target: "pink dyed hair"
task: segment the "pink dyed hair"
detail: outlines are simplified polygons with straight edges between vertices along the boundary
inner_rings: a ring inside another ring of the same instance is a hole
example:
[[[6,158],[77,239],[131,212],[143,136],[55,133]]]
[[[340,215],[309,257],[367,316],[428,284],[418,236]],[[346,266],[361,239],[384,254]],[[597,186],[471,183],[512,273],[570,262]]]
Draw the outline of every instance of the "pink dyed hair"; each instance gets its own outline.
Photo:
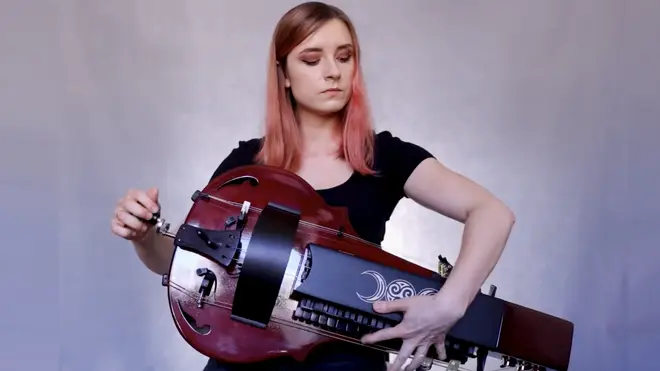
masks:
[[[339,8],[319,2],[307,2],[290,9],[278,22],[271,42],[267,80],[266,115],[265,132],[261,149],[257,155],[256,160],[261,163],[294,171],[298,169],[301,141],[298,126],[294,113],[292,98],[285,86],[284,68],[286,67],[286,57],[294,48],[326,22],[335,19],[343,21],[347,26],[352,37],[354,48],[354,62],[356,66],[352,84],[352,95],[343,111],[342,144],[342,155],[355,170],[362,174],[373,174],[374,131],[372,127],[365,86],[360,66],[359,45],[355,29],[348,16]]]

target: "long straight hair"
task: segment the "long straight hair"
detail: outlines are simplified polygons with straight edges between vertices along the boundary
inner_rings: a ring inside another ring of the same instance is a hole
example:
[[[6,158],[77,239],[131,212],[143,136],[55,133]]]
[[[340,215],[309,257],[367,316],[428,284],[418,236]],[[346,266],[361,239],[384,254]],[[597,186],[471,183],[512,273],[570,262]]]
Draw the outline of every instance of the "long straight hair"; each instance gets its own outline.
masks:
[[[352,95],[341,113],[342,117],[341,138],[341,154],[354,170],[362,174],[373,174],[374,135],[360,63],[360,50],[355,28],[347,15],[339,8],[319,2],[307,2],[290,9],[279,21],[274,32],[270,48],[267,76],[265,134],[262,140],[262,146],[256,158],[258,162],[268,165],[280,167],[290,171],[295,171],[299,168],[302,142],[298,124],[294,112],[294,102],[285,85],[286,57],[294,48],[325,23],[336,18],[344,22],[348,28],[354,45],[354,55],[355,71],[352,82]]]

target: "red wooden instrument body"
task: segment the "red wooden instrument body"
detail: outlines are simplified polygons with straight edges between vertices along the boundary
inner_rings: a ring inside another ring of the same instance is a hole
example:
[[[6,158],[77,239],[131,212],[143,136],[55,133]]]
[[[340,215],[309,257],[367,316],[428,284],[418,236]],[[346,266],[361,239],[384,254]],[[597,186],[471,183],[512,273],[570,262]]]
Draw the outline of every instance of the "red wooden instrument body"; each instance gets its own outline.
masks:
[[[175,248],[169,272],[162,281],[168,288],[170,309],[178,331],[191,346],[208,357],[231,363],[250,363],[285,356],[303,361],[313,349],[322,344],[337,341],[359,344],[361,334],[397,324],[402,319],[400,314],[375,314],[370,303],[376,300],[392,300],[413,295],[430,295],[438,291],[445,281],[440,275],[382,250],[379,246],[359,238],[350,223],[346,209],[328,206],[320,195],[298,175],[277,168],[253,165],[234,169],[217,177],[200,192],[195,192],[192,206],[184,222],[175,235],[164,233],[174,239]],[[476,357],[481,371],[488,353],[505,355],[503,366],[523,365],[527,369],[543,369],[567,370],[572,347],[573,324],[565,320],[496,298],[493,291],[489,294],[479,293],[464,315],[448,333],[446,345],[449,359],[464,362],[470,357]],[[398,352],[399,340],[368,346],[392,353]],[[437,360],[437,352],[432,348],[426,356]],[[163,231],[163,221],[158,219],[158,230]],[[362,296],[375,288],[375,294]]]
[[[175,248],[167,281],[170,309],[178,330],[184,339],[198,351],[212,358],[233,363],[249,363],[282,356],[289,356],[302,361],[313,348],[323,343],[334,341],[358,342],[350,338],[293,320],[292,315],[298,304],[289,297],[304,261],[305,246],[314,243],[374,262],[431,278],[434,272],[416,265],[380,249],[375,245],[358,238],[348,219],[346,210],[328,206],[320,195],[307,183],[295,174],[275,168],[262,166],[250,166],[231,170],[216,178],[201,191],[213,197],[195,200],[184,223],[211,230],[224,230],[228,219],[237,217],[245,201],[249,201],[251,205],[241,237],[240,261],[250,249],[251,233],[260,216],[260,212],[271,202],[299,211],[301,216],[281,288],[270,321],[265,329],[252,326],[232,319],[231,311],[238,280],[237,272],[226,268],[203,256],[180,248],[174,240]],[[215,274],[218,282],[210,294],[204,298],[202,309],[197,304],[202,279],[198,274],[199,268],[206,268]],[[341,279],[342,267],[336,267],[337,278]]]

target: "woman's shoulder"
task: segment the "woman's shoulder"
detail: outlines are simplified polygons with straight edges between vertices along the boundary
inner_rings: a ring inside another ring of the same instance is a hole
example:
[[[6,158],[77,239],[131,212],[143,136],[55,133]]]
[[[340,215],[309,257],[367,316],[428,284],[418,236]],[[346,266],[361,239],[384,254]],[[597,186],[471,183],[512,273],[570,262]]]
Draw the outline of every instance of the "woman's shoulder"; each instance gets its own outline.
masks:
[[[376,143],[377,145],[382,143],[387,144],[391,141],[396,138],[391,132],[387,130],[383,130],[375,134]]]
[[[249,139],[239,140],[237,146],[233,149],[242,152],[240,153],[250,154],[250,153],[254,154],[258,153],[261,148],[262,138],[255,138],[257,137]]]
[[[416,143],[404,140],[387,130],[379,131],[375,136],[375,156],[376,160],[380,159],[385,161],[397,158],[400,160],[402,156],[415,156],[417,161],[419,157],[431,157],[432,155],[428,150]]]
[[[394,181],[396,186],[402,190],[404,184],[412,173],[422,161],[435,157],[430,151],[420,145],[400,138],[389,131],[385,130],[380,132],[376,136],[374,151],[374,166],[375,170],[387,178]]]
[[[228,156],[224,158],[213,173],[211,179],[227,171],[240,166],[251,165],[255,163],[255,158],[261,148],[261,138],[253,138],[251,139],[239,140],[237,144],[234,144]]]

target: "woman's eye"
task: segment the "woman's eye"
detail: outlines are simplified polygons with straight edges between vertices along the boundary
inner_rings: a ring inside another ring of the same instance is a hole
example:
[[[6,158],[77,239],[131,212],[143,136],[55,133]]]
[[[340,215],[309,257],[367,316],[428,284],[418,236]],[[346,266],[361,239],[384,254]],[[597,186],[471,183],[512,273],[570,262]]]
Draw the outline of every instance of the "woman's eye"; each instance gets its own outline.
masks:
[[[352,56],[350,55],[346,56],[338,57],[338,60],[343,63],[345,63],[349,61],[350,61]]]
[[[303,64],[304,63],[308,65],[313,66],[319,63],[319,60],[303,60]]]

